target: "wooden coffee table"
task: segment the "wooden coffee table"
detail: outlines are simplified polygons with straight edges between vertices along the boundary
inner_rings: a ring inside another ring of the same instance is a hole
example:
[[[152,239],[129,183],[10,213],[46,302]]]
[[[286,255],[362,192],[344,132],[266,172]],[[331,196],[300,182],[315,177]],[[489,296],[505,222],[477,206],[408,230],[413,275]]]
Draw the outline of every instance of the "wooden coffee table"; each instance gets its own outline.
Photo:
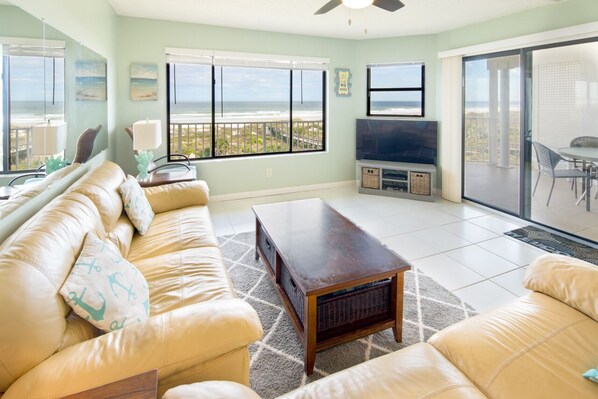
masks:
[[[383,246],[375,239],[319,199],[303,200],[253,206],[256,217],[256,258],[261,257],[289,316],[304,347],[305,372],[309,375],[313,373],[316,352],[355,339],[389,328],[393,329],[395,340],[401,343],[402,335],[404,272],[410,269],[409,263]]]

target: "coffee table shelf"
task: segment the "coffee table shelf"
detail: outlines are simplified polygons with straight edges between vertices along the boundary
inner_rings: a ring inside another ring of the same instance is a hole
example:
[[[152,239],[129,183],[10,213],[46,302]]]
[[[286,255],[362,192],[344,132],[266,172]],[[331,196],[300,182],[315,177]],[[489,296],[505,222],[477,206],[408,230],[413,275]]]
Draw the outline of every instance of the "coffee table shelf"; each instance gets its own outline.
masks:
[[[281,203],[253,206],[256,217],[256,258],[261,258],[274,283],[277,291],[304,347],[305,370],[308,375],[313,372],[316,352],[392,327],[396,341],[401,342],[402,329],[404,272],[410,269],[409,263],[386,248],[318,198]],[[329,318],[318,321],[318,317]]]

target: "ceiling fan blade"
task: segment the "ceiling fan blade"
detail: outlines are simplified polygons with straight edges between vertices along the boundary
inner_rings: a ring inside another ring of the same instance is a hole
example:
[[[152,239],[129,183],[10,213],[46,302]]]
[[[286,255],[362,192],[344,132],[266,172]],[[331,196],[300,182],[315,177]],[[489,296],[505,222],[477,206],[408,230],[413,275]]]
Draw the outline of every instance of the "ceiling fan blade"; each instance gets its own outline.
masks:
[[[374,0],[373,5],[383,9],[387,11],[393,12],[398,10],[403,7],[404,7],[404,5],[401,1],[397,0]]]
[[[338,6],[342,4],[342,0],[331,0],[313,14],[318,15],[326,13],[330,11]]]

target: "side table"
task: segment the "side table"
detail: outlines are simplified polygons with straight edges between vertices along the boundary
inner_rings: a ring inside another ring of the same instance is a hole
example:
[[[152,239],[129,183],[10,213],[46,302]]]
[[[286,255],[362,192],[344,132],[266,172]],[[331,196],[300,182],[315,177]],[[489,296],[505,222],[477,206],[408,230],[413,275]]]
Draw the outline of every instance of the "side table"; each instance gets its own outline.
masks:
[[[157,399],[157,383],[158,379],[157,370],[155,369],[144,373],[140,374],[81,392],[63,397],[61,399]]]
[[[152,187],[167,184],[190,181],[196,180],[196,170],[193,166],[190,170],[186,169],[182,170],[167,170],[151,173],[149,181],[139,181],[140,187]]]
[[[12,186],[3,186],[1,187],[0,188],[0,200],[5,200],[9,199],[10,196],[19,190],[19,189]]]

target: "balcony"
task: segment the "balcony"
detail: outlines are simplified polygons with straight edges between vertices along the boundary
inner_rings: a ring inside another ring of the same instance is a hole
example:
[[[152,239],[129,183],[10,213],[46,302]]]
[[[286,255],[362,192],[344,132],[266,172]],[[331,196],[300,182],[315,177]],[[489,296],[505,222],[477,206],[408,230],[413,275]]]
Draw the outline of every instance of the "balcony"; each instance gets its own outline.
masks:
[[[8,171],[26,171],[35,170],[44,163],[44,156],[31,156],[32,136],[32,126],[24,126],[14,127],[14,126],[10,128],[9,144]],[[0,170],[4,166],[0,164]]]
[[[258,122],[229,122],[215,123],[215,157],[229,157],[289,152],[291,139],[289,122],[273,121],[262,121]],[[169,124],[170,144],[170,153],[178,153],[183,154],[193,159],[206,159],[212,157],[212,123],[190,123],[178,122]],[[323,121],[298,121],[292,123],[292,152],[302,152],[323,150],[324,125]]]

